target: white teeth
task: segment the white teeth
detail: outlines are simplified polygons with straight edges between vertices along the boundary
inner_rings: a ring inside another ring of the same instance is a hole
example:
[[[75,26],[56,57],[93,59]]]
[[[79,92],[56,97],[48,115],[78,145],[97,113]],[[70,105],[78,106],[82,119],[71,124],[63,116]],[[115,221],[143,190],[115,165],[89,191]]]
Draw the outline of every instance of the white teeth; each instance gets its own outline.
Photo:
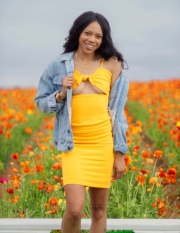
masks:
[[[86,44],[89,48],[92,48],[95,47],[89,44]]]

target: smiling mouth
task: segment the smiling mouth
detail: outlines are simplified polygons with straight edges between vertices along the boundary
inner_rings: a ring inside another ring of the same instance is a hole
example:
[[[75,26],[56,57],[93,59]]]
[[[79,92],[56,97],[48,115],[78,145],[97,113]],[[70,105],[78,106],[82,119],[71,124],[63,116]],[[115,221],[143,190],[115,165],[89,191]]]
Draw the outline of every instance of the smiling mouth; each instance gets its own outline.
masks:
[[[93,49],[94,47],[95,46],[87,43],[84,44],[88,47],[88,48]]]

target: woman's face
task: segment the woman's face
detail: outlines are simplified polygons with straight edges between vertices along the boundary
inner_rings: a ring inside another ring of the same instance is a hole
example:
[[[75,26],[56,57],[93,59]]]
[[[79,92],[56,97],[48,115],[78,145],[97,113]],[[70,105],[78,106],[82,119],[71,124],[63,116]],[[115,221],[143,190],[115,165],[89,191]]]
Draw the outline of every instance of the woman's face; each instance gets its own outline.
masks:
[[[100,46],[102,42],[103,34],[101,27],[99,23],[95,21],[95,22],[90,23],[82,32],[80,35],[79,40],[79,47],[83,52],[88,53],[94,53]]]

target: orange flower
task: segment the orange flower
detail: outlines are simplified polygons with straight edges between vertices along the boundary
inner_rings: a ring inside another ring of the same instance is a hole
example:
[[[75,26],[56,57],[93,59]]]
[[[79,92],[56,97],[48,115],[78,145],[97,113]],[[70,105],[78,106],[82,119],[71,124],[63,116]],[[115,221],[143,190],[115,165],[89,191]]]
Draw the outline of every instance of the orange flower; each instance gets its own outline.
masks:
[[[38,190],[40,191],[44,189],[44,184],[42,183],[41,182],[38,186]]]
[[[174,157],[174,153],[170,153],[170,157],[174,158],[172,157]]]
[[[9,199],[8,202],[10,202],[17,203],[19,199],[19,196],[14,196],[14,198]]]
[[[140,148],[139,144],[138,146],[137,144],[135,147],[134,145],[133,151],[138,151]]]
[[[145,158],[146,159],[150,157],[150,152],[149,151],[145,151],[143,150],[141,154],[142,158]]]
[[[149,158],[146,160],[146,162],[151,164],[152,166],[154,164],[154,160]]]
[[[21,218],[25,218],[25,214],[24,213],[20,213],[19,217]]]
[[[37,164],[35,167],[36,172],[43,172],[44,170],[44,166],[40,164]]]
[[[31,169],[27,166],[26,166],[22,169],[23,173],[29,174],[31,171]]]
[[[49,123],[50,124],[46,124],[45,127],[47,129],[53,130],[54,129],[54,125]]]
[[[124,157],[125,165],[128,166],[132,163],[132,158],[130,156],[126,155]]]
[[[163,152],[161,150],[157,150],[155,151],[153,156],[157,159],[161,157],[162,157]]]
[[[154,185],[155,186],[159,186],[160,185],[158,181],[157,177],[152,177],[149,179],[149,183],[152,187]]]
[[[153,203],[152,206],[152,208],[156,208],[157,204],[156,206],[156,203]]]
[[[13,174],[10,175],[11,181],[12,182],[18,180],[19,182],[20,178],[20,174],[16,175],[11,175]]]
[[[57,209],[52,209],[51,214],[57,214]]]
[[[33,150],[33,146],[32,145],[28,145],[27,149],[28,147],[28,150]]]
[[[139,183],[137,184],[141,186],[144,185],[145,181],[146,181],[146,177],[139,175],[136,177],[136,181]]]
[[[18,153],[13,153],[12,155],[11,153],[11,158],[14,160],[18,160],[19,158],[19,157]]]
[[[52,177],[55,178],[53,179],[57,181],[57,182],[61,179],[56,175]]]
[[[135,151],[132,151],[132,155],[137,156],[139,154]]]
[[[49,193],[53,192],[54,191],[54,187],[50,184],[46,185],[46,192]]]
[[[54,149],[55,147],[52,143],[50,146],[51,149]]]
[[[53,169],[57,170],[61,168],[62,168],[62,164],[59,162],[57,162],[53,164],[52,167]]]
[[[137,169],[137,167],[136,166],[132,166],[131,169],[131,171],[136,171]]]
[[[44,150],[48,150],[48,147],[46,145],[42,144],[40,144],[39,147],[40,149],[44,151]]]
[[[25,166],[25,163],[24,162],[20,162],[20,166]]]
[[[58,198],[56,197],[50,197],[48,201],[49,205],[53,206],[57,206],[58,204]]]
[[[176,177],[177,173],[177,170],[175,168],[171,168],[167,170],[166,173],[167,175],[172,177]]]
[[[20,182],[17,180],[16,180],[12,182],[12,186],[15,188],[19,188],[20,186]]]
[[[124,173],[125,175],[128,171],[128,167],[126,167],[125,171],[124,169]]]
[[[28,127],[27,128],[26,126],[25,131],[27,134],[32,134],[32,128]]]
[[[163,144],[164,147],[167,147],[168,145],[167,141],[166,143],[165,141]]]
[[[36,184],[38,182],[35,180],[31,180],[31,184]]]
[[[27,159],[25,162],[25,165],[29,165],[30,163],[29,159],[28,161]]]
[[[158,215],[160,216],[164,215],[165,211],[166,213],[166,208],[164,203],[162,200],[159,204],[158,209]]]
[[[11,131],[10,133],[9,131],[5,133],[5,135],[7,138],[11,138]]]
[[[41,180],[40,179],[39,184],[41,184],[45,185],[47,183],[43,180]]]
[[[14,168],[11,170],[13,173],[17,173],[18,171],[18,169]]]

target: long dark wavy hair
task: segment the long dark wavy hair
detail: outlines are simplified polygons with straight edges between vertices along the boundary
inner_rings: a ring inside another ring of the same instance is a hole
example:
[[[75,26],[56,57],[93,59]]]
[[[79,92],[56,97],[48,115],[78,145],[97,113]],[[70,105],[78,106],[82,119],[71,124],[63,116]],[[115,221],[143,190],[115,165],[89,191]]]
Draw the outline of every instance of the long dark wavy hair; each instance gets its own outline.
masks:
[[[80,35],[85,28],[91,23],[95,21],[96,21],[100,24],[103,34],[102,43],[100,47],[96,50],[96,54],[100,55],[106,60],[114,56],[117,57],[118,61],[121,61],[122,65],[122,68],[124,68],[124,61],[127,65],[127,63],[123,58],[122,54],[119,52],[117,50],[113,44],[113,42],[111,36],[111,29],[108,20],[102,15],[98,13],[95,13],[91,11],[87,11],[89,12],[85,12],[78,17],[74,22],[70,30],[69,29],[69,34],[67,38],[65,38],[65,42],[63,46],[64,50],[63,54],[68,52],[72,52],[78,49]]]

